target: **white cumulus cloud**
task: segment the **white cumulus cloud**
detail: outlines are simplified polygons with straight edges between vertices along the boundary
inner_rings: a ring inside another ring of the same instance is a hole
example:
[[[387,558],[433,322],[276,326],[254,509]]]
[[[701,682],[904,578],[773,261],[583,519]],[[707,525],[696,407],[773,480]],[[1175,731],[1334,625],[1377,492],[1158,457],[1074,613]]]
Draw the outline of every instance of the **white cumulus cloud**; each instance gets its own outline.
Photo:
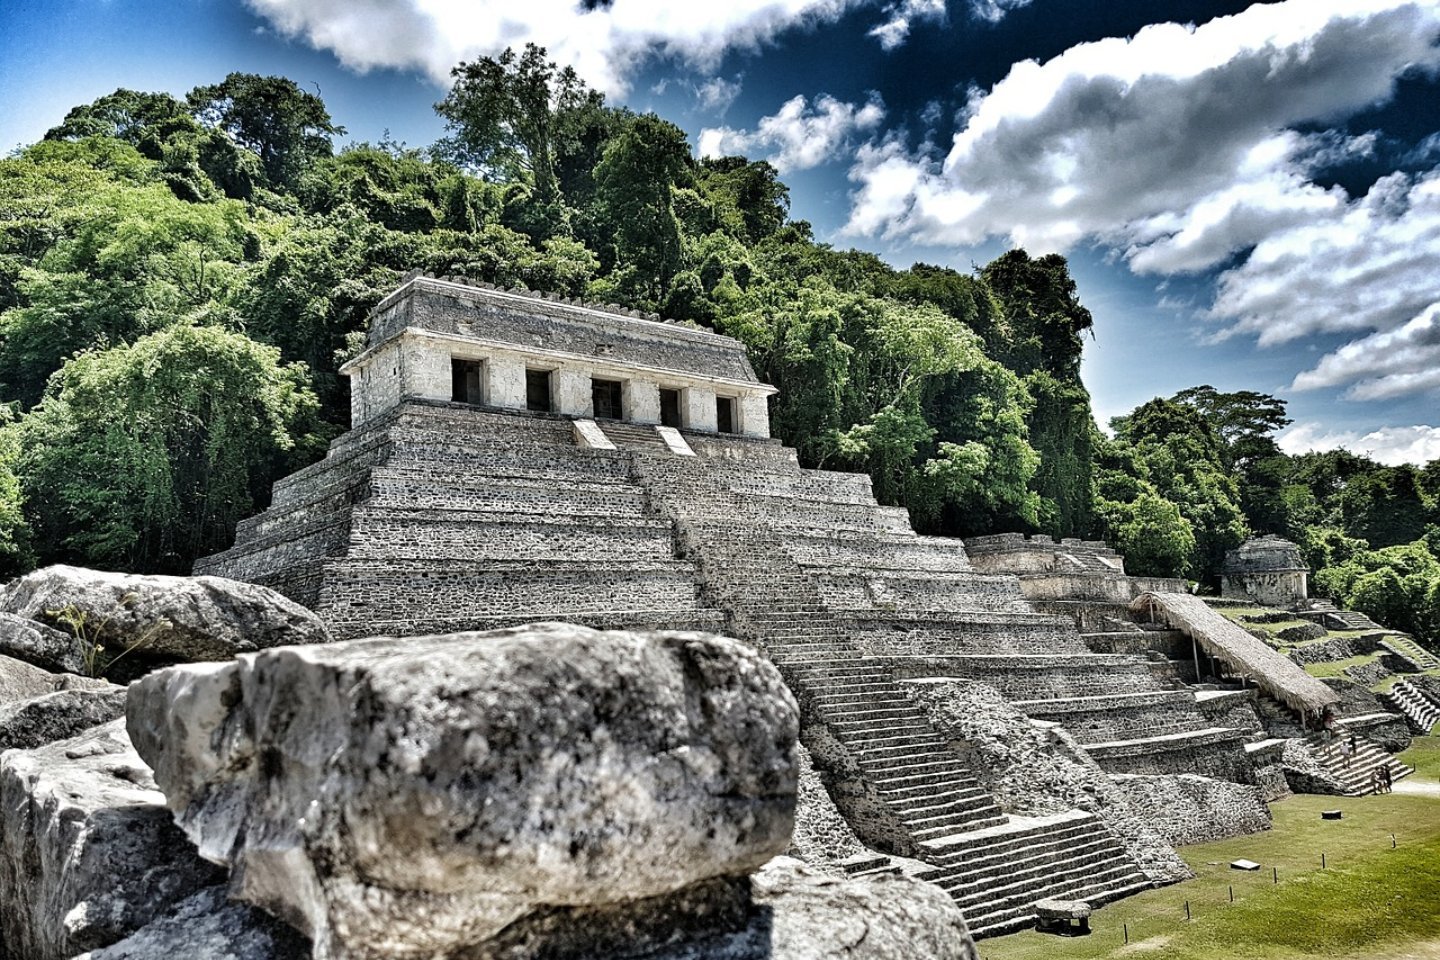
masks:
[[[811,168],[836,158],[847,146],[855,135],[874,131],[885,117],[885,109],[877,97],[864,104],[852,104],[822,93],[811,105],[802,94],[785,102],[775,114],[761,118],[753,131],[739,130],[726,127],[703,129],[699,139],[699,149],[702,156],[713,156],[760,153],[781,172]]]
[[[698,85],[695,89],[697,105],[703,110],[723,114],[739,95],[742,87],[741,79],[738,75],[734,80],[727,80],[722,77],[714,77]]]
[[[1295,378],[1295,389],[1346,389],[1354,399],[1382,399],[1440,388],[1440,348],[1433,343],[1440,278],[1440,168],[1426,175],[1392,174],[1358,198],[1316,181],[1321,170],[1375,153],[1377,135],[1348,136],[1325,128],[1391,98],[1398,77],[1440,69],[1440,3],[1435,0],[1285,0],[1199,25],[1157,24],[1126,38],[1081,44],[1046,62],[1018,62],[993,89],[973,91],[947,155],[909,149],[898,137],[869,143],[857,152],[849,232],[936,245],[970,246],[1000,236],[1039,254],[1095,240],[1118,252],[1134,272],[1164,276],[1222,269],[1208,313],[1225,336],[1248,335],[1266,345],[1324,333],[1353,332],[1356,339]]]
[[[699,70],[709,70],[730,50],[759,48],[787,30],[832,22],[851,9],[880,6],[881,0],[726,0],[722,2],[674,2],[670,0],[623,0],[587,8],[575,0],[331,0],[243,0],[281,33],[334,53],[344,65],[360,71],[384,67],[421,70],[438,83],[448,85],[450,69],[460,61],[495,55],[507,47],[519,48],[530,41],[546,48],[556,62],[573,66],[594,87],[613,94],[624,94],[633,71],[651,57],[671,57]],[[944,0],[894,0],[886,5],[876,35],[886,47],[903,42],[912,21],[944,17]],[[1015,0],[1002,0],[1000,7],[1015,6]]]
[[[1294,425],[1277,439],[1282,450],[1292,455],[1336,449],[1345,449],[1357,454],[1369,456],[1381,463],[1393,466],[1407,463],[1422,465],[1440,457],[1440,427],[1425,425],[1385,427],[1366,433],[1355,431],[1332,431],[1317,423],[1307,422]]]
[[[871,4],[874,0],[729,0],[723,3],[677,3],[664,0],[624,0],[586,10],[575,0],[527,0],[523,4],[498,0],[245,0],[248,6],[287,36],[299,37],[318,49],[331,50],[345,65],[358,70],[385,67],[422,70],[439,83],[448,84],[449,71],[457,62],[489,55],[530,42],[546,47],[555,61],[573,66],[591,84],[610,93],[624,93],[631,71],[650,56],[670,56],[701,69],[712,67],[727,50],[759,47],[787,29],[832,21],[850,8]]]
[[[1133,36],[1078,45],[1046,63],[1020,62],[990,91],[977,93],[944,161],[889,145],[863,153],[851,175],[858,182],[850,230],[938,244],[972,245],[997,235],[1036,250],[1062,250],[1090,236],[1123,248],[1137,270],[1160,272],[1206,269],[1280,228],[1344,206],[1344,193],[1319,188],[1306,176],[1321,154],[1316,139],[1291,132],[1292,127],[1347,116],[1389,97],[1396,77],[1415,66],[1439,66],[1440,4],[1413,0],[1287,0],[1195,26],[1158,23]],[[892,192],[903,166],[914,190],[902,197]]]

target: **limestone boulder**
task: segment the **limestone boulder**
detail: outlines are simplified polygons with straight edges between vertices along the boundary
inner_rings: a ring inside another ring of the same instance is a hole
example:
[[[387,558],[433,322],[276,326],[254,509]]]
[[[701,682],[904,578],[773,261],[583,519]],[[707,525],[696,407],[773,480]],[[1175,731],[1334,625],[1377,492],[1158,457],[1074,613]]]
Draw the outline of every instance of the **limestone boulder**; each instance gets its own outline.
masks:
[[[979,960],[961,912],[949,895],[932,884],[899,875],[837,880],[823,875],[792,859],[776,858],[752,879],[755,902],[769,910],[771,951],[758,956],[789,960],[825,957],[852,960],[909,960],[922,957],[937,960]]]
[[[106,681],[67,674],[55,674],[15,658],[0,655],[0,707],[50,694],[60,690],[104,688]]]
[[[962,914],[948,895],[931,884],[901,876],[839,879],[825,875],[796,860],[779,856],[750,878],[704,881],[676,893],[617,906],[553,909],[528,915],[487,942],[451,955],[452,960],[771,960],[977,960]]]
[[[24,661],[49,671],[81,674],[86,672],[87,661],[84,643],[72,632],[59,630],[38,621],[0,611],[0,654]]]
[[[331,637],[314,613],[263,586],[215,577],[180,577],[125,574],[60,565],[40,569],[9,583],[0,594],[0,611],[67,630],[103,647],[99,661],[125,660],[202,661],[229,659],[237,654],[283,645],[327,642]]]
[[[310,944],[296,932],[258,909],[229,901],[223,884],[206,889],[179,903],[172,911],[113,945],[77,956],[75,960],[212,960],[308,960],[311,953]]]
[[[131,747],[122,721],[114,721],[71,738],[31,750],[12,750],[0,756],[0,956],[7,960],[67,960],[77,954],[114,943],[161,916],[178,901],[223,879],[219,869],[202,861],[174,822],[146,767]]]
[[[601,632],[557,623],[499,631],[282,648],[246,655],[231,663],[177,666],[154,673],[130,686],[129,730],[182,826],[206,858],[232,867],[231,894],[289,921],[314,941],[317,958],[426,958],[482,942],[523,916],[557,906],[590,907],[664,895],[709,879],[748,874],[787,847],[794,819],[798,710],[775,667],[744,643],[704,634]]]
[[[17,701],[0,706],[0,752],[10,749],[29,749],[76,736],[88,729],[122,718],[125,712],[126,689],[115,684],[93,689],[66,689],[28,700]]]

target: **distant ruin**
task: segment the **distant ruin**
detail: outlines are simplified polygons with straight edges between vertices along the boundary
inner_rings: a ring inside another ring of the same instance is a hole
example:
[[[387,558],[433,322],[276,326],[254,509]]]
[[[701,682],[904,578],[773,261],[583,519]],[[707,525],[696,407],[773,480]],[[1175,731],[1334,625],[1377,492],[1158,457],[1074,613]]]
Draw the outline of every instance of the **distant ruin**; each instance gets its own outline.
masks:
[[[1303,605],[1308,598],[1308,568],[1302,560],[1298,546],[1278,536],[1267,535],[1248,540],[1236,549],[1227,552],[1222,569],[1222,596],[1230,599],[1250,600],[1262,605],[1293,609]]]
[[[624,311],[415,275],[377,307],[365,350],[341,369],[352,378],[353,430],[335,440],[326,459],[276,483],[271,508],[240,525],[234,548],[197,562],[196,571],[266,584],[316,611],[336,637],[404,636],[562,620],[599,628],[705,629],[750,641],[777,664],[801,706],[802,773],[795,853],[839,873],[904,872],[949,890],[979,937],[1033,924],[1035,901],[1056,897],[1098,904],[1188,875],[1171,845],[1267,828],[1266,802],[1289,792],[1287,743],[1304,736],[1303,719],[1171,626],[1130,612],[1142,594],[1185,592],[1184,582],[1128,577],[1122,559],[1103,544],[1014,535],[961,540],[916,535],[904,509],[878,505],[867,476],[800,468],[794,451],[768,436],[767,396],[736,340]],[[1303,669],[1277,656],[1281,673]]]

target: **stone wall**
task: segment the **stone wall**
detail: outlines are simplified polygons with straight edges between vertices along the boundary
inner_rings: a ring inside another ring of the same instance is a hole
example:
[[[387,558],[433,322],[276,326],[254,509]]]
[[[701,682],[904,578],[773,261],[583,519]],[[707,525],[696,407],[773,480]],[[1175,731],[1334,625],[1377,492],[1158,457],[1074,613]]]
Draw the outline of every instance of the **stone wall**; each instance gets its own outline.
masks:
[[[1117,775],[1113,779],[1116,788],[1124,794],[1131,809],[1147,811],[1147,820],[1170,844],[1183,845],[1209,842],[1269,829],[1271,825],[1270,812],[1256,787],[1192,774],[1157,776]]]
[[[791,840],[790,854],[818,868],[834,874],[844,873],[841,866],[845,860],[868,856],[872,852],[864,846],[836,807],[815,768],[808,751],[802,747],[799,751],[799,773],[795,827]]]

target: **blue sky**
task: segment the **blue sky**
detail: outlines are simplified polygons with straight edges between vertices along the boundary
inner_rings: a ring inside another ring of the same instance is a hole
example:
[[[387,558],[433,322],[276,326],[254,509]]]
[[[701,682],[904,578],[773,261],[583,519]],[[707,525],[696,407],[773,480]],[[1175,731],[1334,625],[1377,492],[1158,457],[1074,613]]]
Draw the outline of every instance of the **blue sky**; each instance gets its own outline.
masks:
[[[730,0],[726,4],[553,0],[0,0],[0,149],[34,142],[68,110],[120,87],[182,93],[234,70],[285,75],[320,93],[351,139],[430,144],[443,130],[432,110],[452,63],[534,40],[620,103],[658,113],[687,129],[697,149],[772,158],[792,188],[792,216],[811,221],[822,240],[877,252],[899,267],[921,260],[967,270],[1014,246],[1066,253],[1097,323],[1083,371],[1102,421],[1150,398],[1201,383],[1278,393],[1291,402],[1290,449],[1345,445],[1392,462],[1440,458],[1440,141],[1440,1],[1426,0],[1293,0],[1263,5],[1217,0]]]

